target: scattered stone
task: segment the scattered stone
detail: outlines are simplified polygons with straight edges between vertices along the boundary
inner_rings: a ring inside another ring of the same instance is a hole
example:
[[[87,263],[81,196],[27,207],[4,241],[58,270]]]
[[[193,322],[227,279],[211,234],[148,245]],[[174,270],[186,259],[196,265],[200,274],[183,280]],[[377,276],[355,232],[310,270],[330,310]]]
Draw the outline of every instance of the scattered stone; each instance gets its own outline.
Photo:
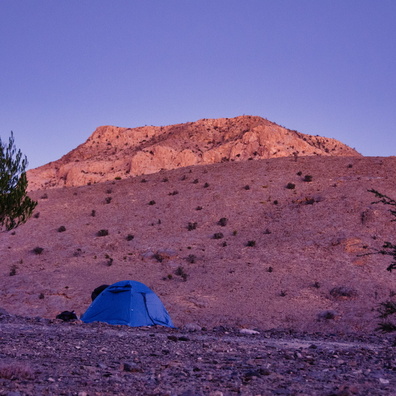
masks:
[[[251,329],[244,328],[240,330],[240,333],[243,334],[254,335],[259,334],[261,333],[257,331],[252,329]]]
[[[2,363],[0,367],[0,394],[13,396],[42,394],[45,387],[45,394],[70,394],[84,396],[99,394],[114,395],[132,393],[138,395],[154,394],[223,396],[228,395],[300,395],[313,396],[320,395],[347,396],[360,395],[387,396],[391,394],[396,376],[393,365],[396,360],[396,350],[390,346],[393,339],[375,335],[349,335],[293,332],[285,330],[260,331],[220,326],[211,330],[194,330],[186,335],[184,330],[157,327],[133,328],[125,326],[113,326],[102,323],[80,324],[45,320],[41,321],[15,316],[4,316],[0,322]]]
[[[185,330],[191,332],[201,331],[202,329],[202,327],[197,324],[193,323],[188,323],[182,328]]]

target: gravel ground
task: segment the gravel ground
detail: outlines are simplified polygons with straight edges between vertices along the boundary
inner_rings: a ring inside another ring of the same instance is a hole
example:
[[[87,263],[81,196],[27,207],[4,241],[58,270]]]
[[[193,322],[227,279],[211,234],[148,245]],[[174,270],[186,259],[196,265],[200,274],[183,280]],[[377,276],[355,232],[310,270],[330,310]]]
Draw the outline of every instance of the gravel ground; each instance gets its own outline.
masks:
[[[185,396],[206,395],[218,396],[227,395],[396,395],[396,351],[394,336],[366,335],[308,334],[282,330],[266,331],[220,327],[211,329],[204,329],[191,325],[181,329],[172,329],[161,327],[131,328],[124,326],[113,326],[101,323],[85,324],[78,321],[69,323],[53,320],[2,315],[0,319],[0,395],[16,396],[21,395],[181,395]]]

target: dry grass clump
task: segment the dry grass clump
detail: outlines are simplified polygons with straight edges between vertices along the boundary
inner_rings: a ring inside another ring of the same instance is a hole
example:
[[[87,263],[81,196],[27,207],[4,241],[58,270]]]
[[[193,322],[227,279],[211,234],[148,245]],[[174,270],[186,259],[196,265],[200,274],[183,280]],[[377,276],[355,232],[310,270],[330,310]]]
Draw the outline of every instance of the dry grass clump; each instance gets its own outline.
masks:
[[[350,287],[344,286],[340,286],[338,287],[334,287],[334,288],[330,290],[330,294],[333,298],[342,300],[344,299],[348,299],[353,298],[357,296],[357,291],[354,289]]]
[[[5,379],[15,380],[26,379],[33,379],[34,374],[31,368],[27,364],[16,362],[7,363],[3,361],[0,365],[0,378]]]

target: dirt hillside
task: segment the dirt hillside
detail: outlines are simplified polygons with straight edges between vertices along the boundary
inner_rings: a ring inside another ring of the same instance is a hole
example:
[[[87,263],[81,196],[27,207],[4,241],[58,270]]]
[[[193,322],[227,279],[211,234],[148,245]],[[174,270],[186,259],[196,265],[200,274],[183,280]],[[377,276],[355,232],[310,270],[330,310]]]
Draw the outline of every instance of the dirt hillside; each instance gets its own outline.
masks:
[[[375,197],[366,190],[374,188],[396,198],[395,176],[396,158],[310,156],[199,165],[85,186],[37,190],[30,194],[39,202],[34,217],[14,231],[0,233],[0,293],[1,307],[14,314],[52,318],[61,311],[74,309],[80,315],[90,304],[90,293],[95,287],[125,279],[141,281],[157,291],[178,327],[190,323],[209,328],[226,324],[238,327],[271,328],[292,328],[298,330],[333,332],[372,332],[378,321],[376,309],[379,303],[396,295],[395,276],[385,271],[388,261],[382,256],[360,256],[395,236],[396,224],[390,222],[386,206],[371,204]]]

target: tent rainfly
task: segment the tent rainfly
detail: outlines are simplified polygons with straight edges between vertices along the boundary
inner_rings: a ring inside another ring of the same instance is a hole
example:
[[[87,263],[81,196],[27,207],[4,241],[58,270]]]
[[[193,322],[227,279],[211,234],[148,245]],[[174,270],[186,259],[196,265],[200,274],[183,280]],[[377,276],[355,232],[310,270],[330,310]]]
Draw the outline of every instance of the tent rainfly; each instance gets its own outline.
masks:
[[[160,325],[170,327],[174,327],[171,319],[163,304],[157,295],[148,287],[142,283],[136,281],[126,280],[111,285],[104,289],[94,300],[81,318],[84,323],[99,322],[105,322],[111,324],[121,324],[133,327]]]

